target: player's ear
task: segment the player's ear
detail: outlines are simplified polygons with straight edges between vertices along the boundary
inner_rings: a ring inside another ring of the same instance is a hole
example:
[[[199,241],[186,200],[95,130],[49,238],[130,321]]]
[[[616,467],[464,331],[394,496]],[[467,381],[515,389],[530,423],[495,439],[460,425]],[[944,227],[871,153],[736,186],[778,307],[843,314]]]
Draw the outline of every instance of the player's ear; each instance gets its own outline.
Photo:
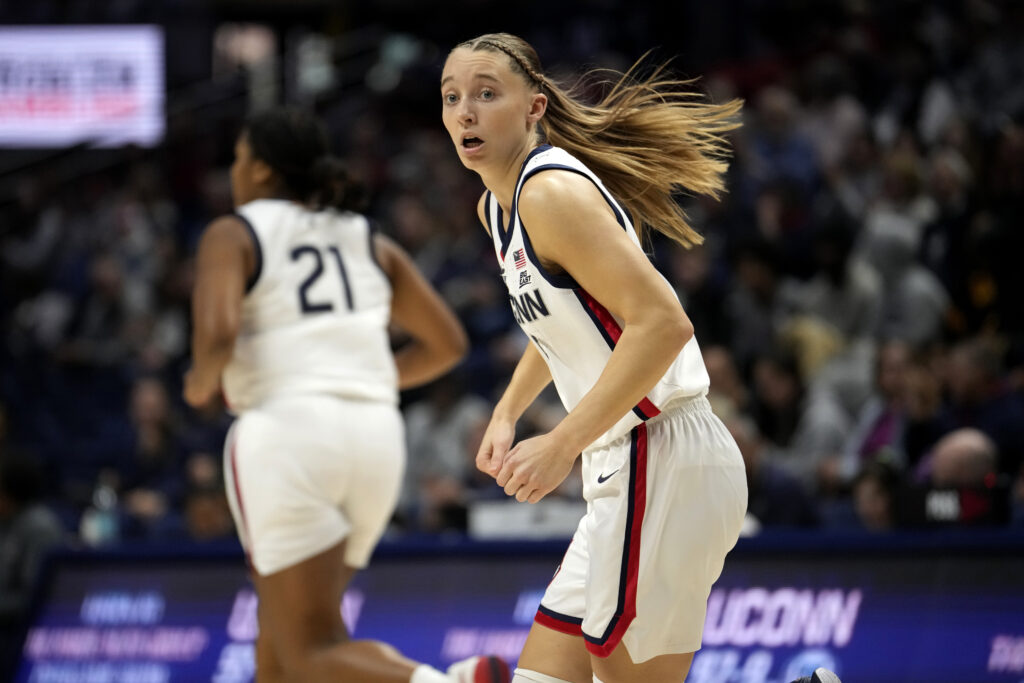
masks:
[[[546,111],[548,100],[547,96],[542,93],[536,93],[531,96],[530,108],[527,119],[528,123],[532,125],[537,123],[543,116]]]
[[[255,185],[271,185],[273,182],[274,171],[267,163],[260,159],[254,159],[251,165],[251,179]]]

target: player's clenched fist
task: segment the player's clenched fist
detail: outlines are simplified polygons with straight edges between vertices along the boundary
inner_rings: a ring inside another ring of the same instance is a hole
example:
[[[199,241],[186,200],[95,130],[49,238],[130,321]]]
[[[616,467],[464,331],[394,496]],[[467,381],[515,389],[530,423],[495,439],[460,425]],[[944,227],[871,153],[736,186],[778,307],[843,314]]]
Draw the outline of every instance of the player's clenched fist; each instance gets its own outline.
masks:
[[[488,474],[493,477],[497,476],[514,439],[515,433],[515,421],[495,415],[491,419],[482,439],[476,458],[476,465],[479,470]]]

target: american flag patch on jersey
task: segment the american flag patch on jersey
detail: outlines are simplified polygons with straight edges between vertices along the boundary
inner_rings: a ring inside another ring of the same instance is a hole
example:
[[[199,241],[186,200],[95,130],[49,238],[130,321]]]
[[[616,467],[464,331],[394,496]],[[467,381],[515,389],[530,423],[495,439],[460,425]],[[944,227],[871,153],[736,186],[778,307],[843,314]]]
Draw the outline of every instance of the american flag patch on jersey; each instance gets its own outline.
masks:
[[[525,254],[523,249],[518,249],[513,252],[514,264],[516,269],[522,268],[526,265],[526,261]]]

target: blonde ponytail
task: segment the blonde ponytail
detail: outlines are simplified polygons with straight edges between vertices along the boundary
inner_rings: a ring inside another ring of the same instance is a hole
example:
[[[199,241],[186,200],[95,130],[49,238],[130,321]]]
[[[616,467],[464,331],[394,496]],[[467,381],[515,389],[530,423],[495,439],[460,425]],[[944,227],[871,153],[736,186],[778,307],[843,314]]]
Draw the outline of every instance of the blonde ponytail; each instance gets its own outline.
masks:
[[[572,88],[563,88],[544,75],[535,50],[521,38],[503,33],[485,35],[457,46],[502,52],[510,58],[513,68],[548,97],[547,111],[539,123],[548,143],[563,148],[582,160],[626,207],[641,238],[647,228],[654,229],[688,247],[702,243],[703,237],[692,227],[675,196],[679,194],[718,196],[725,189],[724,178],[730,149],[724,133],[739,127],[738,114],[743,104],[738,98],[722,104],[709,103],[692,91],[693,81],[670,77],[666,63],[655,68],[648,76],[638,76],[643,57],[624,74],[609,70],[592,70]],[[602,75],[604,84],[611,86],[595,105],[585,103],[582,96],[583,88]]]

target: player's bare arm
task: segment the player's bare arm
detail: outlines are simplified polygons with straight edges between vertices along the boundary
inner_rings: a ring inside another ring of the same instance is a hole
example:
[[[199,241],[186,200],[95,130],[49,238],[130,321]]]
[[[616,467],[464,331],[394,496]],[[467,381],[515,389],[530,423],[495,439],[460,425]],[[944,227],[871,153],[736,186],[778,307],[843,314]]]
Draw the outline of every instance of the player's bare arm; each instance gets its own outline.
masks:
[[[531,343],[526,348],[501,398],[492,412],[492,416],[481,442],[476,458],[476,465],[481,471],[496,477],[514,438],[516,422],[551,380],[550,370],[535,346]],[[485,231],[490,235],[486,214],[486,190],[477,202],[477,215]]]
[[[693,326],[675,295],[642,251],[637,249],[615,218],[597,188],[584,177],[571,172],[549,171],[530,178],[522,191],[519,210],[540,259],[555,270],[565,270],[587,291],[623,322],[623,332],[605,369],[592,390],[555,430],[561,438],[581,449],[589,445],[632,408],[659,380],[694,333]]]
[[[248,278],[255,268],[255,252],[252,240],[241,220],[233,216],[224,216],[213,221],[206,229],[200,241],[196,259],[196,277],[192,300],[193,331],[192,340],[192,367],[185,376],[184,397],[185,401],[196,408],[210,403],[220,389],[221,373],[230,360],[238,332],[243,299]]]
[[[552,380],[549,368],[534,343],[529,342],[514,371],[509,383],[495,407],[476,456],[476,466],[482,471],[496,478],[499,473],[514,439],[516,422],[541,392]]]
[[[551,433],[519,443],[509,454],[496,480],[509,494],[534,503],[564,480],[576,456],[627,413],[660,379],[693,333],[693,327],[676,298],[641,250],[637,249],[616,219],[598,189],[587,179],[572,172],[546,171],[526,181],[519,199],[519,212],[539,259],[549,270],[567,272],[623,323],[623,332],[605,368],[594,387]]]
[[[392,285],[392,299],[391,310],[392,322],[412,337],[411,341],[400,349],[395,355],[400,390],[423,384],[439,377],[456,365],[468,351],[468,338],[459,320],[420,272],[406,252],[392,240],[382,235],[376,235],[374,244],[378,259]]]

